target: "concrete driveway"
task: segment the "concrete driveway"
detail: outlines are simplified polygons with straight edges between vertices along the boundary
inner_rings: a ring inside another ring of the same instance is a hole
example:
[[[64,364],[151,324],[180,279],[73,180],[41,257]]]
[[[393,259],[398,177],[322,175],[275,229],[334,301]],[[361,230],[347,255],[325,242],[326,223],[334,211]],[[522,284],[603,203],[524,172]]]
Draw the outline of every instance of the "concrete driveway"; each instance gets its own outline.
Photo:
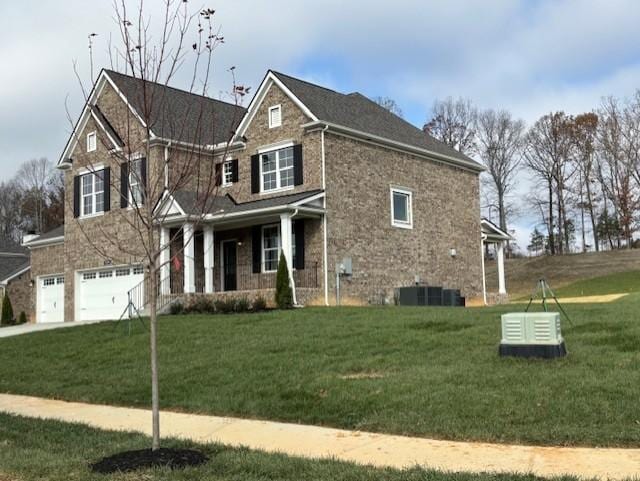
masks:
[[[0,338],[10,337],[42,331],[86,325],[102,322],[108,322],[106,321],[80,321],[76,322],[45,323],[37,324],[25,324],[16,326],[12,326],[0,328]]]

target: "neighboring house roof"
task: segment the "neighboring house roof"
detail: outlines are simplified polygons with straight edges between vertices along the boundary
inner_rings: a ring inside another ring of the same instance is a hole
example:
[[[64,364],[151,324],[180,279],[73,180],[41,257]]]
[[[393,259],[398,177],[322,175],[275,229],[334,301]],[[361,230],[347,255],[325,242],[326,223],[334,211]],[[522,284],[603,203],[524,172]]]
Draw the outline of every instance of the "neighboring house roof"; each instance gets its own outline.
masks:
[[[288,195],[284,195],[242,203],[238,203],[229,195],[208,197],[207,204],[203,210],[203,203],[196,192],[183,190],[175,192],[173,197],[184,212],[188,215],[213,214],[234,214],[238,213],[290,205],[310,198],[322,193],[321,189],[314,190]]]
[[[27,249],[11,239],[2,237],[0,237],[0,254],[9,254],[24,255],[22,256],[29,254]]]
[[[18,275],[30,268],[30,260],[22,256],[17,256],[15,257],[8,257],[0,258],[0,284],[5,284]]]
[[[358,92],[344,94],[277,72],[272,72],[319,120],[332,123],[427,150],[441,155],[455,158],[483,169],[481,164],[434,138],[420,129],[387,110]]]
[[[481,218],[481,229],[482,233],[486,235],[488,241],[500,241],[515,240],[513,236],[503,230],[495,224],[486,218]]]
[[[28,247],[33,247],[50,244],[59,243],[64,241],[64,225],[60,226],[40,235],[37,237],[28,241],[24,245]]]
[[[232,137],[238,124],[245,113],[245,109],[237,105],[181,90],[158,83],[148,82],[146,91],[149,110],[145,109],[145,102],[143,84],[143,80],[110,70],[105,69],[104,71],[139,115],[143,118],[150,116],[152,120],[149,127],[154,134],[160,138],[174,140],[192,144],[207,145],[213,145],[229,141]]]

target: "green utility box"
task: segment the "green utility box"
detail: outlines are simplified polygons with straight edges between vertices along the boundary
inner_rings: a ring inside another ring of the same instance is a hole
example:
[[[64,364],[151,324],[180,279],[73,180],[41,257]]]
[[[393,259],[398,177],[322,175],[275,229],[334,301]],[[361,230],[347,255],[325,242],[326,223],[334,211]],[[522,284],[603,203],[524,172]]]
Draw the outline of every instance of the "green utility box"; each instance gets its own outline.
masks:
[[[502,315],[502,337],[499,352],[501,356],[532,357],[552,358],[565,356],[567,353],[565,344],[561,332],[560,315],[556,312],[523,312],[519,313],[510,313]]]

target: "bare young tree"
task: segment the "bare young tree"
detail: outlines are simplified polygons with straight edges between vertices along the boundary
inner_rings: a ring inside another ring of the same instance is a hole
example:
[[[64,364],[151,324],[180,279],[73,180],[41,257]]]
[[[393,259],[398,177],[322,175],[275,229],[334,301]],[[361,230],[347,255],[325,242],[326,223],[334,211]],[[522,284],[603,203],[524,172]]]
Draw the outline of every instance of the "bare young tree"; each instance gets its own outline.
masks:
[[[477,110],[469,99],[464,99],[460,98],[455,101],[451,96],[443,100],[436,100],[433,106],[431,119],[424,125],[423,130],[444,143],[464,154],[470,155],[475,153],[476,145],[476,136],[475,129],[477,114]]]
[[[372,99],[375,103],[401,118],[403,118],[403,111],[394,99],[387,97],[378,96]]]
[[[232,108],[236,118],[228,125],[217,121],[216,104],[206,100],[211,79],[213,52],[225,41],[213,22],[214,10],[206,9],[192,13],[184,0],[164,0],[162,17],[152,16],[144,11],[142,2],[130,13],[126,0],[117,0],[113,8],[118,30],[118,41],[110,46],[111,68],[128,76],[121,81],[128,85],[127,102],[103,102],[87,94],[89,89],[82,87],[87,109],[97,116],[107,118],[110,127],[122,141],[122,145],[114,147],[112,137],[97,129],[101,155],[76,150],[72,166],[86,166],[95,182],[104,184],[104,191],[116,193],[112,203],[126,208],[112,209],[104,214],[115,221],[93,223],[73,222],[72,228],[81,232],[86,243],[109,263],[140,264],[145,267],[144,300],[149,315],[150,335],[152,430],[152,450],[160,447],[160,409],[158,345],[158,300],[170,279],[161,277],[171,261],[162,260],[174,238],[161,238],[159,228],[167,218],[167,211],[159,208],[163,200],[173,198],[178,191],[188,190],[193,196],[193,209],[187,221],[176,229],[184,232],[185,243],[192,242],[196,227],[213,208],[220,176],[220,160],[226,158],[233,134],[232,127],[243,113],[241,108]],[[180,68],[191,67],[189,92],[194,94],[175,103],[167,94],[167,88]],[[237,84],[231,67],[232,86],[229,95],[235,105],[239,105],[248,89]],[[66,188],[71,191],[77,179],[67,175]],[[73,209],[74,201],[69,194],[66,199],[67,211]],[[81,132],[74,132],[74,140],[82,145]],[[114,224],[120,226],[115,234],[112,228]],[[110,201],[103,195],[105,205]]]
[[[515,184],[515,177],[520,164],[524,142],[524,136],[525,126],[522,120],[513,119],[510,113],[506,111],[485,110],[478,115],[475,129],[477,136],[477,151],[487,169],[489,180],[485,183],[495,199],[498,208],[500,229],[507,231],[507,214],[506,197],[512,190]]]

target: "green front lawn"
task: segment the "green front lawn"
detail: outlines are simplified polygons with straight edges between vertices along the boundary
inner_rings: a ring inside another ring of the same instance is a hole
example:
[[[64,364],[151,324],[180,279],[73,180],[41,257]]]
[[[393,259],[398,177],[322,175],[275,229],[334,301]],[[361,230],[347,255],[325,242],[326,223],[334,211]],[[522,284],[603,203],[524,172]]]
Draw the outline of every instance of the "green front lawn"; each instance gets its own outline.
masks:
[[[640,292],[640,271],[627,271],[578,281],[563,287],[559,289],[555,292],[557,296],[568,297],[573,297],[599,295]]]
[[[202,451],[208,456],[209,462],[198,467],[172,471],[165,469],[145,470],[133,473],[109,475],[93,474],[87,466],[104,457],[123,451],[148,448],[151,442],[142,435],[101,431],[78,425],[28,419],[0,414],[0,480],[5,481],[161,481],[197,480],[202,481],[251,481],[268,480],[291,481],[383,481],[533,481],[541,479],[532,476],[502,475],[446,474],[418,469],[401,471],[358,466],[352,464],[327,460],[305,460],[241,449],[224,448],[218,445],[201,446],[173,440],[165,440],[164,447],[185,447]],[[568,481],[575,478],[561,478]]]
[[[616,303],[566,306],[576,326],[563,326],[570,356],[556,361],[531,361],[499,358],[496,352],[500,337],[500,314],[519,306],[492,308],[317,308],[260,314],[164,317],[160,323],[160,391],[162,408],[168,409],[333,426],[352,429],[451,439],[565,445],[640,446],[640,353],[639,294],[633,294]],[[108,323],[0,339],[0,391],[98,403],[146,407],[150,405],[148,335],[135,325],[132,337]]]

